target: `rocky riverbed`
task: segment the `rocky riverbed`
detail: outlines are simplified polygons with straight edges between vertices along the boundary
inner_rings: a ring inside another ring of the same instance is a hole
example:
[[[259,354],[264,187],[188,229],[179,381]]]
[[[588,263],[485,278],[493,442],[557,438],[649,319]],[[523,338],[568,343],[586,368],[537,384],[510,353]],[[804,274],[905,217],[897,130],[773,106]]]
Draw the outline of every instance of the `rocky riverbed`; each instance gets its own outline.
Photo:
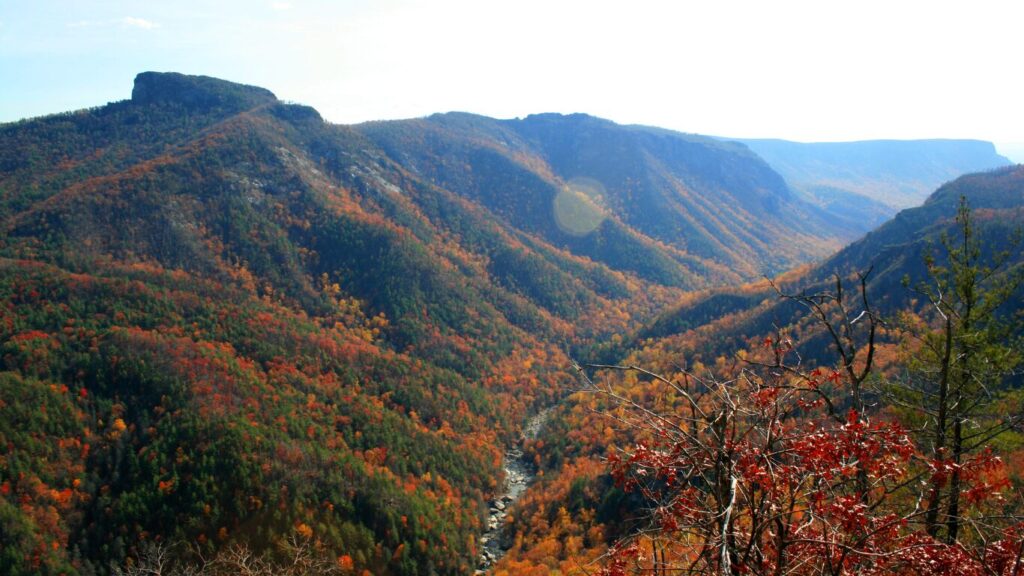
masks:
[[[483,574],[497,562],[511,545],[511,535],[506,533],[504,523],[510,508],[519,498],[535,477],[536,471],[532,463],[524,461],[523,452],[516,446],[505,453],[503,464],[505,475],[505,484],[502,491],[489,503],[489,511],[484,533],[480,539],[482,550],[478,563],[476,574]],[[552,412],[550,408],[537,414],[528,421],[520,441],[536,438]]]

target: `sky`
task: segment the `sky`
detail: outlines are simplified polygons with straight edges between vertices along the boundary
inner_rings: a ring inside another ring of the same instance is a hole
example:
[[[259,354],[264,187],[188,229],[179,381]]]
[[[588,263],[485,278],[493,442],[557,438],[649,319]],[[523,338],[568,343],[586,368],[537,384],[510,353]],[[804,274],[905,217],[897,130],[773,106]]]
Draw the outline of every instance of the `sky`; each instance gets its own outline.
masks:
[[[480,0],[220,0],[0,0],[0,122],[93,106],[129,98],[135,73],[150,70],[201,74],[268,88],[280,98],[314,106],[327,120],[338,123],[415,117],[455,110],[508,119],[543,112],[584,112],[625,124],[648,124],[693,133],[738,137],[773,137],[801,141],[842,141],[868,139],[973,138],[994,141],[1002,154],[1024,163],[1024,84],[1020,25],[1024,20],[1024,3],[1019,0],[807,0],[676,0],[672,1]]]

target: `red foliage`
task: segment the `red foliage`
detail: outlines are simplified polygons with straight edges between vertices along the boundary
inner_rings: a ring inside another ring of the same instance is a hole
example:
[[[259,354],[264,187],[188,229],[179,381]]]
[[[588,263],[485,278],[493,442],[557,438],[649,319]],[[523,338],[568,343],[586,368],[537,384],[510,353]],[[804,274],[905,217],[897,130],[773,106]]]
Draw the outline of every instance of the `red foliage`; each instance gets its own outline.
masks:
[[[608,456],[612,476],[623,490],[640,493],[652,511],[649,528],[611,550],[602,574],[612,576],[633,573],[667,574],[684,568],[695,573],[770,574],[1008,574],[1016,567],[1014,554],[1019,548],[1020,529],[1008,531],[1000,542],[979,548],[944,544],[917,529],[920,513],[906,488],[921,476],[914,476],[915,447],[906,430],[895,421],[868,418],[850,409],[841,420],[833,417],[809,400],[817,390],[795,385],[780,375],[761,377],[747,372],[730,382],[703,381],[698,385],[677,385],[676,391],[689,391],[691,418],[679,409],[667,417],[623,400],[635,418],[630,421],[644,433],[627,454]],[[993,498],[1008,484],[1000,460],[986,451],[961,465],[961,479],[969,486],[964,501],[975,507]]]

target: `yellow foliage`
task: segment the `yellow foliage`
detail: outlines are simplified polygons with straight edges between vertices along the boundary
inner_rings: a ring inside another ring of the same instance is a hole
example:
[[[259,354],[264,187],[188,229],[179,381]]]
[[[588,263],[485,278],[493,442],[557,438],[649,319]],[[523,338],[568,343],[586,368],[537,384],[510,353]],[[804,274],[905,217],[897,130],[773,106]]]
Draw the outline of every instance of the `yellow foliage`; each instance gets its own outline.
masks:
[[[311,539],[313,535],[313,531],[311,527],[304,523],[300,523],[296,526],[295,531],[299,536],[305,539]]]

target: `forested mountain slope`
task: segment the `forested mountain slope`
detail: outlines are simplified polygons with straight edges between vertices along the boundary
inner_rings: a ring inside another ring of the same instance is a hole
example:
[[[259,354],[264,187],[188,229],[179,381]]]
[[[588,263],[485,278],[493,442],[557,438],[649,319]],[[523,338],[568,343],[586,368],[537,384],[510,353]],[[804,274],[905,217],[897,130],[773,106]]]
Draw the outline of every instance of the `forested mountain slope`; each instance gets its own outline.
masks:
[[[498,120],[453,112],[418,120],[371,123],[355,127],[411,172],[484,205],[508,221],[570,251],[655,282],[697,287],[703,282],[732,282],[777,272],[828,253],[855,234],[828,221],[820,210],[793,194],[779,176],[744,146],[660,129],[621,125],[585,115],[538,114],[521,120]],[[604,220],[592,234],[574,232],[572,223],[560,222],[550,209],[564,186],[583,192],[595,203]]]
[[[950,265],[942,236],[957,250],[964,230],[957,218],[963,197],[970,208],[971,237],[980,249],[970,263],[980,281],[975,287],[977,325],[996,326],[997,341],[982,345],[980,332],[955,336],[975,347],[988,382],[959,400],[976,410],[964,430],[974,441],[983,429],[989,436],[971,447],[998,458],[1000,484],[970,489],[996,499],[996,506],[963,513],[965,519],[986,518],[989,525],[1020,523],[1022,503],[1012,495],[1024,484],[1020,370],[1001,373],[995,366],[1009,357],[1019,367],[1024,323],[1024,256],[1019,243],[1024,222],[1024,165],[964,176],[936,190],[923,206],[908,210],[822,263],[789,272],[772,280],[779,291],[792,296],[812,295],[806,302],[782,297],[768,281],[692,294],[602,360],[620,368],[584,367],[592,380],[579,379],[578,390],[558,406],[541,436],[525,449],[545,473],[524,498],[512,526],[515,546],[497,567],[496,574],[545,573],[605,565],[610,542],[632,534],[637,548],[618,547],[623,573],[643,573],[663,564],[665,556],[643,556],[645,550],[685,548],[708,526],[717,531],[715,517],[704,516],[701,506],[714,499],[715,484],[676,481],[706,463],[702,433],[714,435],[715,413],[703,413],[718,401],[729,410],[754,413],[801,386],[801,374],[816,377],[799,407],[767,435],[769,439],[790,430],[828,430],[829,410],[837,409],[846,430],[859,415],[849,401],[851,385],[830,336],[808,303],[819,302],[841,338],[851,337],[855,370],[865,367],[870,325],[856,274],[870,271],[866,285],[870,312],[878,320],[870,382],[862,383],[868,421],[879,427],[895,421],[908,447],[925,460],[908,467],[908,477],[928,478],[934,441],[923,432],[935,430],[931,420],[921,414],[937,401],[938,369],[929,364],[921,341],[941,342],[942,318],[917,287],[936,284],[930,273]],[[963,535],[960,566],[936,561],[920,573],[985,573],[986,559],[964,552],[986,542]],[[738,493],[735,503],[770,503],[772,482],[786,473],[782,467],[764,475],[735,473],[755,487]],[[921,500],[903,496],[878,508],[909,515],[908,530],[920,530]],[[828,499],[817,479],[786,493]],[[836,273],[844,282],[847,325],[835,303]],[[622,477],[621,469],[647,458],[656,464],[642,467],[635,477]],[[695,552],[668,568],[683,570],[707,558]],[[988,311],[988,298],[1004,298],[999,291],[1015,287],[1000,307]],[[725,444],[722,459],[743,452],[743,443]],[[1019,546],[1019,533],[1010,531],[1005,541]],[[769,388],[768,378],[780,378],[781,389]],[[825,414],[826,425],[813,420],[816,411]],[[814,400],[831,396],[835,404],[818,404]],[[751,397],[735,391],[751,384]],[[1012,568],[994,568],[994,573],[1012,573]]]
[[[893,314],[919,297],[912,288],[927,280],[926,256],[941,256],[941,235],[951,233],[960,199],[964,197],[973,211],[979,240],[984,249],[984,262],[1009,249],[1005,270],[1021,265],[1022,253],[1015,239],[1024,223],[1024,167],[1019,165],[964,176],[939,188],[919,207],[903,210],[891,220],[818,265],[784,275],[777,282],[786,293],[813,292],[828,288],[837,273],[848,280],[854,273],[871,271],[868,284],[869,294],[882,313]],[[775,326],[786,326],[797,320],[803,312],[802,307],[793,302],[780,300],[777,293],[765,281],[737,289],[713,290],[702,296],[690,296],[687,303],[665,314],[640,332],[640,338],[680,335],[694,329],[718,342],[706,350],[727,353],[745,345],[743,340],[766,334]]]
[[[313,109],[280,103],[264,90],[204,78],[142,74],[131,101],[1,127],[3,231],[0,283],[3,354],[0,461],[3,544],[0,560],[4,574],[104,573],[142,552],[148,542],[196,545],[203,556],[236,543],[272,551],[291,534],[314,540],[343,565],[376,573],[464,574],[476,566],[481,503],[500,481],[501,452],[528,412],[558,396],[567,378],[563,353],[548,341],[571,334],[569,324],[491,278],[485,260],[461,248],[452,229],[437,226],[402,193],[433,195],[435,209],[479,225],[473,238],[498,245],[510,255],[504,273],[547,263],[456,197],[405,179],[401,171],[375,160],[371,145],[345,128],[324,125]],[[566,283],[558,297],[614,311],[615,306],[584,282],[623,299],[632,289],[626,277],[568,258],[563,268],[580,271],[575,277],[554,269],[546,281]]]

